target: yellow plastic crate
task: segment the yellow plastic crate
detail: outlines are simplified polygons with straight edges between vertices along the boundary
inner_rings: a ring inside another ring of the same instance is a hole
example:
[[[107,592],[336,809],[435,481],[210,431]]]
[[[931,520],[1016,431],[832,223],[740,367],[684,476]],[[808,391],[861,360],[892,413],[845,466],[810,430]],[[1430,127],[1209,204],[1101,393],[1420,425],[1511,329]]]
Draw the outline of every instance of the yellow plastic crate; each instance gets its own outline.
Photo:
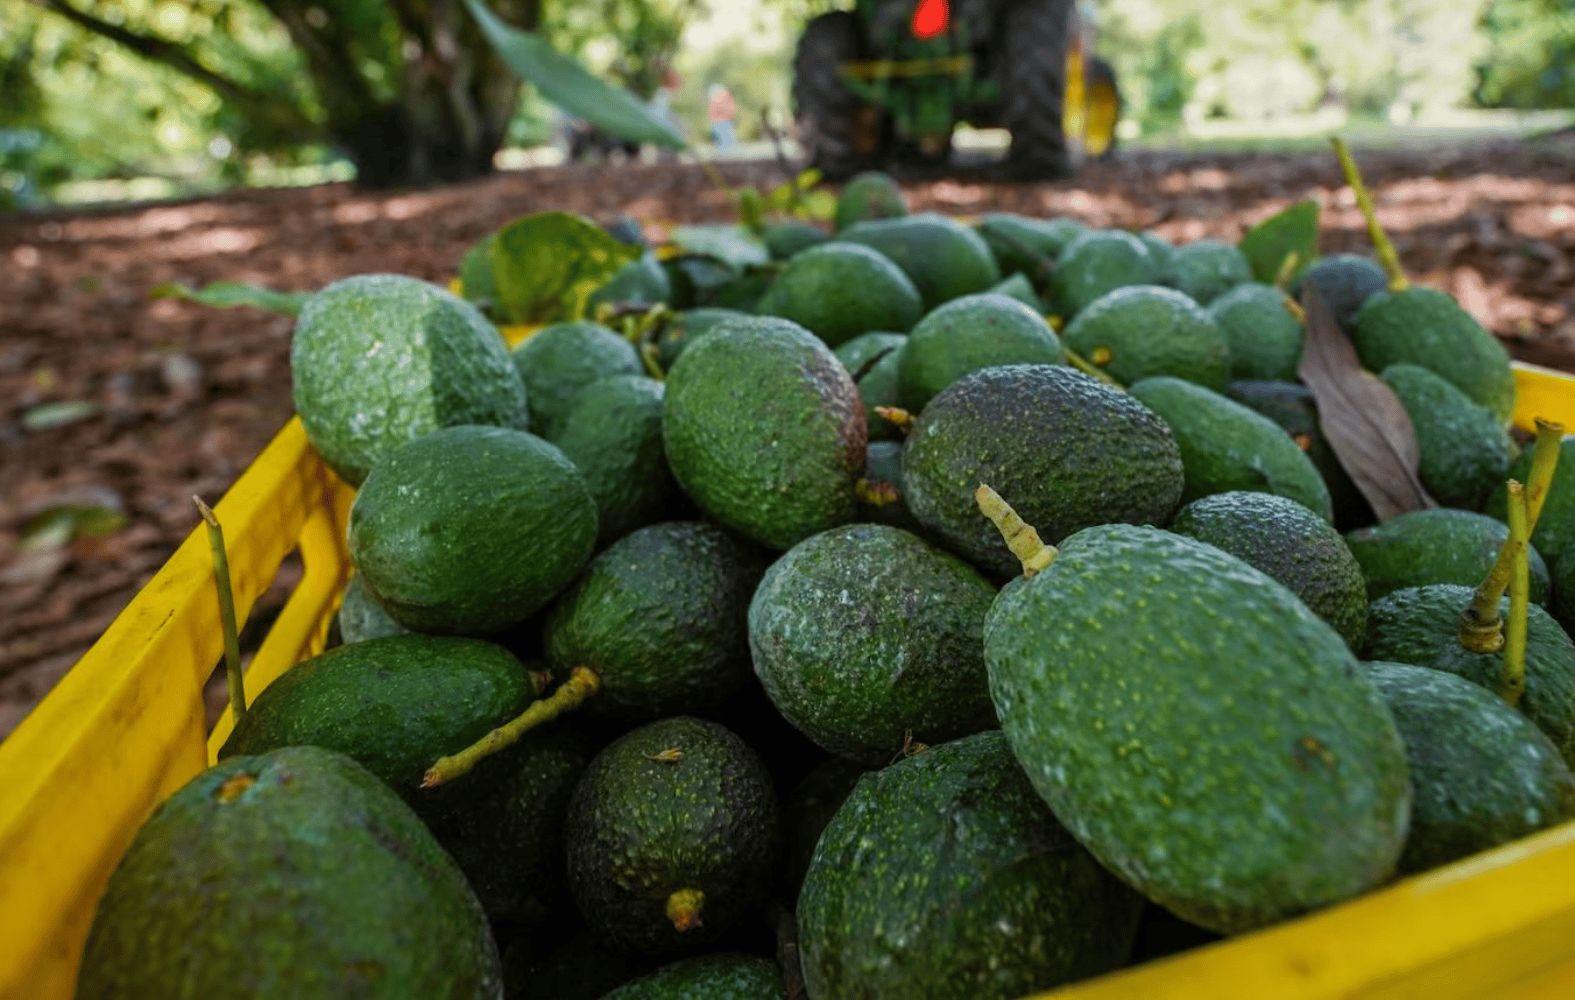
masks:
[[[69,674],[0,747],[0,999],[65,1000],[72,995],[79,954],[101,889],[140,823],[156,804],[210,763],[230,728],[228,714],[207,734],[201,688],[223,652],[207,535],[200,525]],[[1333,1000],[1350,997],[1441,1000],[1550,1000],[1575,997],[1575,822],[1300,919],[1047,994],[1061,1000]],[[316,457],[298,420],[289,422],[215,508],[226,533],[238,616],[245,617],[290,552],[299,549],[306,570],[245,676],[249,700],[291,664],[320,650],[350,569],[344,534],[352,492]],[[1539,415],[1575,428],[1575,377],[1517,363],[1519,424]]]

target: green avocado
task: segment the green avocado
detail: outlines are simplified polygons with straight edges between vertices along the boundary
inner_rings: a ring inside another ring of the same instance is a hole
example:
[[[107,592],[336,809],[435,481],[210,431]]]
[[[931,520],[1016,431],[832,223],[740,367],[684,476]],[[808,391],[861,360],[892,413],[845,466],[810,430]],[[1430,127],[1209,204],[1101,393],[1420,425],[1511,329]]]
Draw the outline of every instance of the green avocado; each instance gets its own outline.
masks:
[[[864,523],[837,527],[799,542],[767,569],[748,608],[748,639],[755,672],[781,715],[827,751],[868,766],[881,766],[900,754],[909,738],[933,744],[994,726],[980,648],[980,629],[997,588],[962,560],[897,527]]]
[[[1343,532],[1372,525],[1377,520],[1368,501],[1346,471],[1322,431],[1316,399],[1306,386],[1294,382],[1249,380],[1229,382],[1226,387],[1226,395],[1271,419],[1282,428],[1307,455],[1324,480],[1331,497],[1335,526]]]
[[[242,1000],[271,997],[305,1000],[444,998],[448,1000],[502,1000],[499,955],[482,910],[460,871],[410,809],[383,783],[349,757],[317,747],[299,745],[256,756],[232,757],[198,774],[159,806],[138,830],[100,897],[79,965],[75,996],[80,1000],[167,1000],[178,997]]]
[[[585,710],[629,721],[644,721],[677,711],[707,711],[725,700],[750,677],[747,625],[748,602],[765,567],[761,555],[712,523],[667,522],[636,529],[593,558],[583,574],[552,608],[543,631],[547,658],[557,676],[565,677],[578,665],[597,673],[601,685]]]
[[[1086,231],[1086,227],[1072,218],[1041,219],[1014,213],[988,213],[974,225],[989,246],[1004,276],[1024,274],[1031,284],[1038,286],[1045,284],[1049,275],[1042,272],[1047,264],[1052,266],[1063,248],[1074,239]]]
[[[1430,667],[1460,676],[1496,693],[1503,673],[1503,653],[1480,654],[1464,649],[1459,640],[1460,612],[1472,603],[1475,586],[1436,584],[1397,590],[1370,603],[1367,635],[1362,653],[1365,659],[1392,661]],[[1555,620],[1534,603],[1528,609],[1525,690],[1518,708],[1556,744],[1568,765],[1575,769],[1575,645]],[[1499,614],[1507,621],[1510,600],[1504,597]]]
[[[802,966],[808,995],[854,1000],[1010,1000],[1119,968],[1130,958],[1143,899],[1108,872],[1076,841],[1036,793],[998,729],[932,747],[862,778],[827,826],[814,855],[798,903]]]
[[[1050,287],[1048,303],[1063,319],[1070,320],[1091,303],[1115,289],[1129,285],[1154,284],[1159,272],[1159,266],[1144,241],[1126,232],[1114,230],[1090,230],[1067,244],[1058,256]]]
[[[886,332],[871,332],[852,339],[837,347],[835,352],[855,381],[864,405],[869,441],[894,440],[902,436],[898,428],[875,411],[877,407],[895,407],[901,405],[898,393],[898,370],[901,348],[907,339],[906,335]]]
[[[1041,315],[1016,300],[997,293],[987,292],[955,298],[930,312],[912,328],[897,361],[897,389],[903,408],[917,415],[934,395],[962,376],[985,367],[1010,364],[1062,364],[1066,358],[1060,340]]]
[[[1180,501],[1183,485],[1182,451],[1162,419],[1137,399],[1076,370],[1060,365],[1008,365],[982,369],[957,380],[930,401],[903,445],[904,500],[918,521],[951,549],[986,572],[1003,579],[1019,574],[1021,567],[993,525],[980,515],[974,495],[981,482],[991,484],[1051,545],[1082,527],[1115,521],[1166,525]]]
[[[908,331],[924,312],[918,291],[909,277],[888,258],[868,246],[837,240],[805,250],[786,263],[756,307],[757,314],[789,319],[811,331],[833,348],[851,338],[872,331]]]
[[[580,392],[587,386],[604,377],[617,374],[644,374],[644,368],[637,352],[628,340],[606,327],[589,321],[571,321],[553,324],[538,331],[514,348],[512,356],[529,393],[531,432],[552,441],[561,434],[563,424]]]
[[[1370,602],[1399,589],[1450,582],[1475,588],[1487,576],[1509,534],[1506,524],[1486,515],[1448,507],[1404,512],[1378,525],[1346,533],[1345,540],[1364,572]],[[1534,545],[1528,549],[1531,602],[1544,606],[1548,601],[1550,588],[1549,573]]]
[[[1201,239],[1177,247],[1161,267],[1155,283],[1183,292],[1201,306],[1206,306],[1230,290],[1253,279],[1251,266],[1239,248],[1215,240]]]
[[[851,519],[856,501],[854,486],[862,468],[868,433],[862,400],[847,370],[822,340],[794,322],[774,317],[753,317],[724,323],[686,350],[667,375],[663,435],[668,462],[680,486],[708,515],[769,547],[784,550],[803,538]]]
[[[889,258],[908,275],[919,292],[926,312],[959,296],[986,291],[1001,280],[1002,274],[986,242],[974,229],[954,219],[934,213],[923,214],[861,222],[839,232],[838,239],[866,245]]]
[[[347,543],[354,567],[377,602],[399,623],[415,631],[471,634],[499,631],[528,617],[569,584],[591,556],[597,535],[598,510],[582,475],[557,447],[527,432],[494,427],[462,426],[438,430],[396,448],[375,467],[350,507]]]
[[[666,461],[661,429],[665,384],[643,375],[624,374],[605,377],[585,387],[568,413],[554,443],[579,470],[599,510],[598,546],[605,546],[634,529],[659,519],[679,492]]]
[[[777,965],[768,959],[736,953],[720,953],[674,962],[617,988],[603,996],[600,1000],[790,1000]]]
[[[460,295],[490,317],[498,300],[493,268],[492,249],[496,239],[496,232],[476,242],[463,255],[458,271],[460,282]]]
[[[1515,385],[1509,354],[1503,343],[1444,291],[1424,286],[1412,286],[1400,292],[1381,291],[1370,296],[1357,313],[1352,340],[1364,367],[1377,373],[1401,361],[1421,365],[1446,379],[1502,422],[1508,423],[1514,411]]]
[[[1231,371],[1225,335],[1212,316],[1183,293],[1155,285],[1138,284],[1117,288],[1086,305],[1063,330],[1065,346],[1104,370],[1124,386],[1152,376],[1167,375],[1185,379],[1221,392]]]
[[[1380,266],[1368,258],[1352,254],[1340,254],[1321,258],[1307,267],[1291,288],[1291,295],[1299,301],[1305,289],[1312,288],[1321,296],[1336,322],[1348,336],[1355,331],[1355,315],[1368,298],[1388,288],[1388,277]]]
[[[350,485],[359,487],[372,467],[394,447],[444,426],[482,424],[525,430],[528,422],[527,391],[498,332],[473,305],[435,285],[402,275],[367,274],[336,281],[311,296],[298,316],[291,344],[292,399],[310,441],[329,466]]]
[[[598,306],[604,304],[619,306],[649,306],[656,303],[671,304],[673,292],[670,279],[656,255],[648,250],[639,258],[624,265],[603,285],[591,293],[587,300],[587,313],[594,315]]]
[[[1487,850],[1575,817],[1575,780],[1556,746],[1530,721],[1495,694],[1450,673],[1407,664],[1367,662],[1367,674],[1390,709],[1406,747],[1412,790],[1411,824],[1398,869],[1403,875],[1420,872]]]
[[[860,222],[907,216],[909,211],[903,190],[896,180],[889,175],[878,171],[866,171],[855,176],[844,184],[838,196],[834,212],[833,231],[839,233]]]
[[[1495,487],[1502,488],[1516,450],[1503,424],[1491,412],[1473,402],[1468,396],[1436,373],[1415,364],[1397,363],[1382,370],[1380,378],[1394,392],[1410,419],[1417,442],[1419,458],[1418,476],[1427,492],[1443,506],[1471,510],[1480,510]]]
[[[284,746],[315,745],[349,755],[407,799],[415,800],[424,771],[437,758],[462,749],[514,715],[535,692],[522,662],[501,646],[473,638],[408,634],[389,636],[345,645],[297,663],[266,687],[240,719],[218,753],[218,758],[261,754]]]
[[[1247,281],[1215,298],[1206,309],[1225,337],[1231,380],[1258,380],[1297,381],[1306,333],[1301,323],[1292,316],[1286,307],[1282,291],[1270,285]]]
[[[1045,311],[1044,303],[1027,279],[1020,273],[1009,276],[990,288],[989,292],[1004,295],[1019,301],[1036,313],[1042,315]]]
[[[1154,261],[1156,269],[1163,268],[1176,248],[1172,242],[1156,233],[1151,231],[1144,231],[1137,234],[1138,239],[1147,247]]]
[[[1262,492],[1232,491],[1199,498],[1180,509],[1169,527],[1172,531],[1218,547],[1255,567],[1296,593],[1312,611],[1336,629],[1354,651],[1361,648],[1366,626],[1368,597],[1362,570],[1339,533],[1305,506],[1287,498]]]
[[[763,904],[780,850],[779,808],[771,780],[755,752],[725,726],[688,716],[676,716],[647,724],[624,734],[594,757],[575,788],[564,827],[570,887],[580,912],[603,937],[620,949],[654,955],[695,952],[711,945]]]
[[[829,241],[832,237],[823,230],[807,223],[791,221],[766,225],[762,238],[773,261],[786,261],[806,250]]]
[[[1113,524],[1091,527],[1065,540],[1050,566],[1003,589],[986,620],[984,643],[991,688],[1002,729],[1034,787],[1076,838],[1118,877],[1187,921],[1225,934],[1246,931],[1357,895],[1384,883],[1393,873],[1407,830],[1410,800],[1405,752],[1392,718],[1341,636],[1277,581],[1215,547],[1159,529]]]
[[[1255,411],[1205,387],[1177,378],[1157,375],[1129,386],[1128,393],[1163,418],[1177,440],[1185,470],[1184,503],[1209,494],[1238,490],[1253,490],[1285,496],[1302,504],[1329,523],[1333,520],[1332,502],[1326,485],[1309,458],[1279,426]]]

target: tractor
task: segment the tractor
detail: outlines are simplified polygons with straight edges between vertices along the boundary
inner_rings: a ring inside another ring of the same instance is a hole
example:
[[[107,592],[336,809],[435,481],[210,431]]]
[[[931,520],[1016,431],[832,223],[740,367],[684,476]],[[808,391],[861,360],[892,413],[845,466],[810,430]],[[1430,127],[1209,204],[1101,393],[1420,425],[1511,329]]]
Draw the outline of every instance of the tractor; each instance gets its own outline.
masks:
[[[812,166],[834,181],[863,170],[908,167],[946,169],[957,123],[1006,128],[1012,139],[1002,167],[1008,177],[1049,180],[1071,175],[1085,158],[1107,155],[1113,148],[1121,98],[1111,66],[1093,56],[1092,23],[1071,0],[859,0],[853,9],[824,13],[809,20],[795,50],[793,91],[798,138]]]

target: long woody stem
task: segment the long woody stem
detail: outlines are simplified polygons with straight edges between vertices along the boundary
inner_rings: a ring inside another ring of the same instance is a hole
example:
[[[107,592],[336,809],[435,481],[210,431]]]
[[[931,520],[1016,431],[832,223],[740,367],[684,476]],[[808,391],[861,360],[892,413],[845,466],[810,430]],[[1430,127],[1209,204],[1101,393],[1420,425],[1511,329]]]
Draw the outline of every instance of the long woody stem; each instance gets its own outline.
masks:
[[[1365,220],[1371,241],[1381,264],[1389,279],[1389,289],[1393,292],[1401,292],[1411,286],[1405,275],[1394,246],[1377,221],[1376,214],[1371,198],[1358,169],[1343,139],[1336,137],[1331,140],[1338,157],[1347,182],[1352,189]]]
[[[1010,505],[990,486],[981,483],[974,494],[981,512],[999,529],[1013,555],[1022,563],[1024,577],[1031,577],[1048,566],[1058,554],[1058,550],[1042,541],[1033,527],[1025,523]]]
[[[1511,541],[1514,546],[1514,572],[1510,588],[1510,614],[1506,632],[1499,693],[1509,705],[1517,705],[1525,689],[1525,667],[1529,606],[1529,573],[1528,564],[1529,532],[1526,497],[1517,484],[1511,481],[1508,501],[1508,519]]]

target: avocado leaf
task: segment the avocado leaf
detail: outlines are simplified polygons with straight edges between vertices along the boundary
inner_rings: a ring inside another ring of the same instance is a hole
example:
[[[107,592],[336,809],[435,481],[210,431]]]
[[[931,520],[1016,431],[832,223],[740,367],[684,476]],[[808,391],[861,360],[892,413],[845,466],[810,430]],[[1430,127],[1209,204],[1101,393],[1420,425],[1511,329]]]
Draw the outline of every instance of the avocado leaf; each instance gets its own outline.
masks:
[[[632,142],[650,142],[676,150],[687,147],[683,137],[631,94],[596,77],[569,56],[557,51],[540,34],[519,30],[500,20],[481,0],[464,0],[465,5],[491,45],[514,73],[537,88],[544,99],[609,134]]]
[[[251,306],[288,316],[297,316],[311,292],[281,292],[244,282],[218,280],[197,291],[180,282],[163,283],[152,288],[149,293],[152,298],[172,298],[183,299],[217,307]]]
[[[622,243],[592,221],[581,216],[562,212],[547,212],[519,218],[498,231],[490,246],[498,310],[503,322],[514,324],[540,324],[584,318],[589,296],[627,264],[640,258],[643,248]]]
[[[730,224],[676,226],[670,233],[670,241],[688,251],[717,258],[740,270],[748,266],[768,264],[772,258],[764,242],[744,225]]]
[[[1318,245],[1320,208],[1318,202],[1309,198],[1295,203],[1278,213],[1262,220],[1248,230],[1239,243],[1238,248],[1248,260],[1255,280],[1271,284],[1275,283],[1288,255],[1294,251],[1297,255],[1297,262],[1290,276],[1291,281],[1318,257]]]

